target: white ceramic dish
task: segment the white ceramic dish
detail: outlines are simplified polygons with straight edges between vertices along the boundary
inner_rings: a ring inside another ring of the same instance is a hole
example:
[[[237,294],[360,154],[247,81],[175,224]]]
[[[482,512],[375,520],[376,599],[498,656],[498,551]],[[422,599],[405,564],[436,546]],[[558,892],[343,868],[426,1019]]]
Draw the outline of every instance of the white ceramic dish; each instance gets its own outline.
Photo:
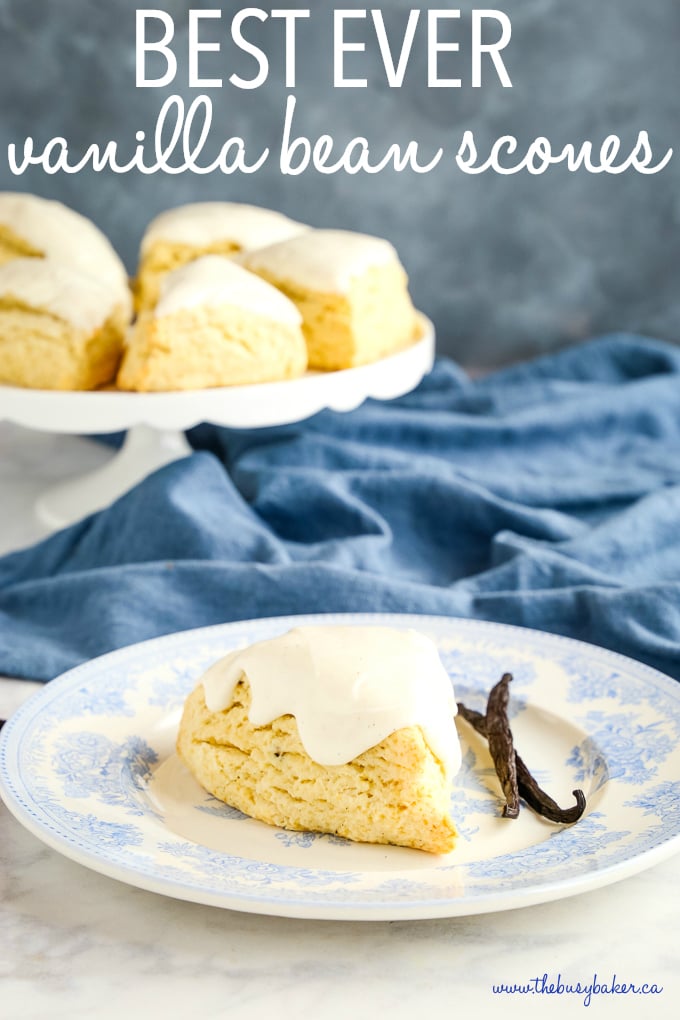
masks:
[[[67,434],[103,434],[126,431],[125,443],[102,468],[80,477],[59,483],[41,495],[36,504],[37,517],[50,528],[62,528],[106,507],[154,471],[192,451],[182,432],[204,421],[231,428],[257,428],[287,424],[304,419],[325,409],[346,412],[354,409],[369,398],[390,400],[413,390],[432,368],[435,354],[435,334],[433,324],[421,314],[422,337],[410,347],[380,361],[352,369],[330,372],[308,372],[299,379],[254,385],[165,393],[134,393],[111,390],[84,392],[61,392],[0,386],[0,420],[37,430]]]
[[[11,718],[0,739],[0,792],[11,811],[35,835],[70,858],[113,878],[174,897],[247,911],[301,917],[367,920],[452,916],[515,908],[580,893],[629,876],[680,850],[680,684],[651,669],[611,652],[552,635],[490,623],[430,617],[358,615],[265,619],[184,632],[126,648],[80,666],[47,685]],[[205,794],[174,757],[174,738],[183,700],[204,668],[227,650],[281,632],[302,621],[414,626],[434,637],[461,701],[483,710],[486,693],[505,670],[514,673],[511,713],[517,748],[542,785],[563,805],[572,805],[571,790],[580,786],[589,800],[586,815],[572,827],[554,826],[523,808],[517,821],[500,818],[499,788],[485,743],[460,722],[465,763],[453,790],[452,810],[461,831],[459,848],[441,858],[402,848],[357,845],[325,835],[285,832],[248,819]]]

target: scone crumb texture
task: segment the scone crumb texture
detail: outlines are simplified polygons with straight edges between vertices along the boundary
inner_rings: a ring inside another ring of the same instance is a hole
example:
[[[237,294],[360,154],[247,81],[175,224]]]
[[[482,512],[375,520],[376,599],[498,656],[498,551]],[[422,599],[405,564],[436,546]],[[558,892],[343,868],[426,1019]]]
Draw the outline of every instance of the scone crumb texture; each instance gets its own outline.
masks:
[[[232,653],[217,663],[207,672],[186,702],[177,742],[178,753],[200,784],[213,795],[254,818],[283,828],[334,833],[355,841],[401,845],[444,854],[454,847],[456,830],[450,815],[450,781],[460,765],[460,749],[454,723],[455,703],[452,688],[432,642],[416,632],[376,627],[330,627],[299,627],[289,633]]]

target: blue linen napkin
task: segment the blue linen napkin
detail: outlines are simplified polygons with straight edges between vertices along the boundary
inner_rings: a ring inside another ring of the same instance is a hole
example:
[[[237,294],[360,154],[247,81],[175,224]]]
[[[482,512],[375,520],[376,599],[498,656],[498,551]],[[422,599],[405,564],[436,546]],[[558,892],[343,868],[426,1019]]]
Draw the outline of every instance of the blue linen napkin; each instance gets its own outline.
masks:
[[[594,642],[638,658],[680,679],[680,348],[643,338],[615,335],[472,381],[455,364],[442,359],[416,392],[388,404],[370,401],[350,415],[324,412],[300,424],[263,430],[235,431],[202,426],[191,433],[194,454],[155,473],[108,509],[30,548],[0,559],[0,673],[45,680],[90,657],[153,636],[206,624],[281,614],[388,611],[473,617],[528,626]]]

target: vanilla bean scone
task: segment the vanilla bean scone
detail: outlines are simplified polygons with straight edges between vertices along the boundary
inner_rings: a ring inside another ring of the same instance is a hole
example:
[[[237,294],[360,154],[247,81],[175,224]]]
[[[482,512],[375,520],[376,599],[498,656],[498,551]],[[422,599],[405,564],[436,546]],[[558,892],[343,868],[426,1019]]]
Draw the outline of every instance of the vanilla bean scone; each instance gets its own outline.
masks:
[[[117,381],[121,389],[144,391],[165,391],[249,384],[288,379],[301,375],[308,364],[300,316],[293,303],[277,290],[224,256],[210,255],[193,261],[167,275],[162,282],[160,300],[155,308],[140,315],[130,336]]]
[[[277,287],[296,304],[302,315],[310,368],[329,370],[348,368],[371,362],[404,348],[417,339],[419,324],[409,295],[407,276],[392,245],[387,240],[342,230],[311,230],[284,241],[244,254],[241,263]]]
[[[107,288],[113,300],[116,328],[125,329],[130,321],[132,308],[132,295],[124,265],[107,238],[90,220],[59,202],[24,193],[0,192],[0,265],[18,258],[49,259],[54,263],[79,272]]]
[[[120,320],[120,308],[116,295],[106,286],[52,258],[16,258],[0,265],[0,384],[41,389],[64,390],[89,390],[114,380],[123,349],[124,335]]]
[[[157,216],[148,226],[142,239],[139,268],[135,284],[135,301],[138,311],[155,307],[159,297],[161,280],[170,272],[204,255],[215,254],[230,256],[256,248],[260,248],[298,234],[308,228],[275,211],[235,202],[204,202],[189,204],[170,209]]]
[[[381,627],[299,626],[286,634],[231,653],[210,668],[186,701],[177,739],[177,752],[200,784],[215,797],[261,821],[288,829],[333,833],[355,841],[406,846],[436,853],[448,853],[455,846],[456,830],[450,814],[451,780],[460,765],[460,748],[454,721],[456,706],[452,686],[432,642],[419,632]]]

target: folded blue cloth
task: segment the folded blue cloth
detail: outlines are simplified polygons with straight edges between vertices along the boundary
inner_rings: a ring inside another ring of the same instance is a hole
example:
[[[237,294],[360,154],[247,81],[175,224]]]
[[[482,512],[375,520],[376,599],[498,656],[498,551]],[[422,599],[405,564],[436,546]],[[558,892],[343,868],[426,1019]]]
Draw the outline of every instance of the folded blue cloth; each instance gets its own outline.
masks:
[[[592,641],[643,660],[680,679],[680,347],[620,335],[596,341],[474,381],[444,359],[414,393],[390,403],[369,402],[351,414],[324,413],[292,426],[239,432],[203,426],[191,433],[194,454],[155,473],[107,510],[30,548],[0,559],[0,673],[45,680],[83,660],[128,643],[195,626],[254,617],[324,611],[388,611],[473,617],[523,625]]]

